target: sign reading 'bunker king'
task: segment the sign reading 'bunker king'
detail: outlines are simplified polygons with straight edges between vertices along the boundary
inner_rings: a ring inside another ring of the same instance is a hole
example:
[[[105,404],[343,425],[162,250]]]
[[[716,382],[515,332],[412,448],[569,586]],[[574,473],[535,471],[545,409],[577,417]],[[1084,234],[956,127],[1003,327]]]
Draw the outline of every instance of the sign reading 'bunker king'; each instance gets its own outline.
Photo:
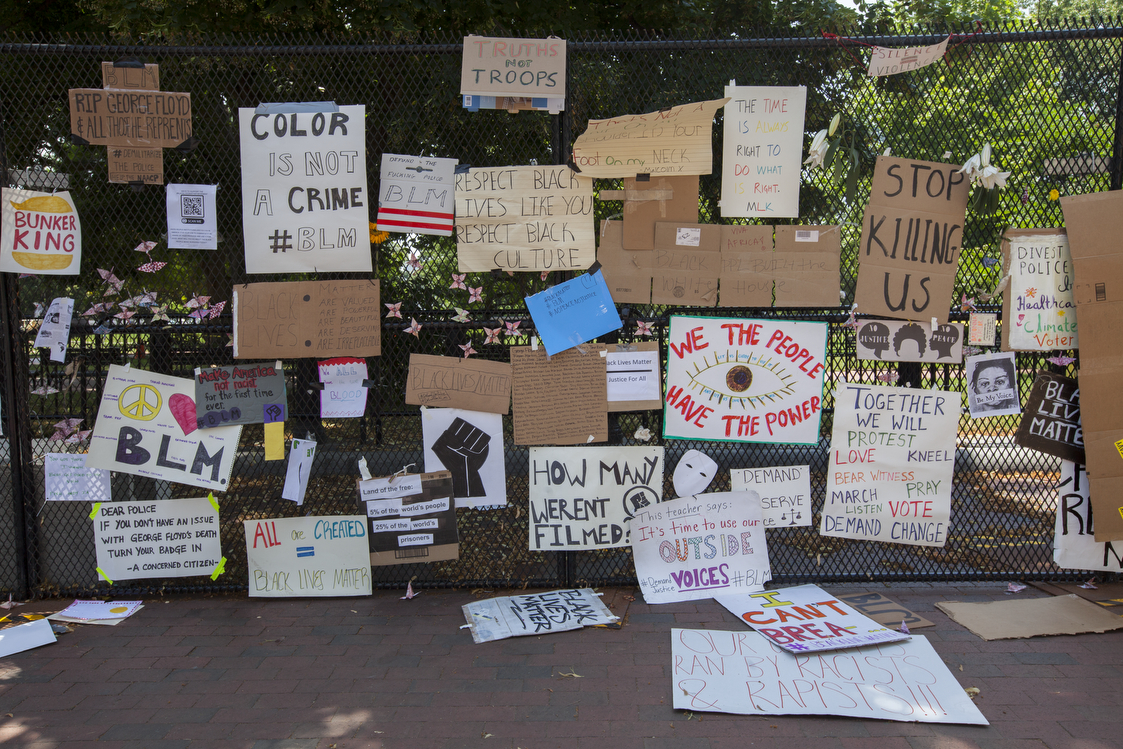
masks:
[[[664,416],[664,438],[805,444],[818,442],[827,328],[826,323],[671,316]]]

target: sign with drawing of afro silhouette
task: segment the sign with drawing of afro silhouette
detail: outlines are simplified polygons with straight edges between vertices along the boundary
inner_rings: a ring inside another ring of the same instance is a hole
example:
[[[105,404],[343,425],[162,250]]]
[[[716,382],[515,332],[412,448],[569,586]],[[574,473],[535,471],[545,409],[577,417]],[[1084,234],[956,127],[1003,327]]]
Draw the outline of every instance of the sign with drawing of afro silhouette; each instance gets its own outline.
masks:
[[[880,319],[863,321],[856,334],[858,360],[877,360],[895,362],[961,363],[963,358],[963,325],[959,323],[938,324],[934,332],[930,322],[910,322],[895,320]]]

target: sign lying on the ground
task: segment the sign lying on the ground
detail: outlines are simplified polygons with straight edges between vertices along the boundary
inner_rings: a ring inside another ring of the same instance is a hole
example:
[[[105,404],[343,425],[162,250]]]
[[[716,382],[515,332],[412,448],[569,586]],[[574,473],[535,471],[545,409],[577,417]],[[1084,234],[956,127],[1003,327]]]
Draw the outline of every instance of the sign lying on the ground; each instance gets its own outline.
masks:
[[[896,642],[908,639],[909,635],[889,629],[862,615],[838,599],[815,585],[804,585],[789,588],[737,595],[718,595],[714,598],[723,606],[749,624],[754,630],[789,652],[798,653],[844,649],[882,643]]]
[[[100,578],[112,581],[136,579],[211,575],[222,560],[218,503],[204,497],[200,498],[136,502],[105,502],[98,505],[92,518],[98,571]]]
[[[675,709],[750,715],[833,715],[910,722],[990,725],[924,636],[913,636],[911,640],[856,649],[843,653],[814,653],[795,655],[787,653],[756,632],[676,629],[672,629],[673,705]]]
[[[518,636],[547,634],[578,629],[587,626],[610,624],[618,620],[591,588],[561,590],[516,596],[494,598],[470,603],[461,607],[476,644]]]
[[[370,595],[372,590],[367,528],[367,519],[361,516],[306,517],[250,520],[244,521],[250,597],[329,597]]]

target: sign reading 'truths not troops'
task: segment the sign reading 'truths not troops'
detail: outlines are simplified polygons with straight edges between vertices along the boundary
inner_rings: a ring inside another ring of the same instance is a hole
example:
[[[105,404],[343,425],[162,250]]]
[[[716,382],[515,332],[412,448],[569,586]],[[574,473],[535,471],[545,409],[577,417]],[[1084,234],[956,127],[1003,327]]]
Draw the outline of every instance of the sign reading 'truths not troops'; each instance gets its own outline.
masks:
[[[595,234],[593,214],[593,182],[589,177],[578,174],[566,166],[517,166],[513,167],[472,169],[456,176],[455,201],[458,266],[460,272],[477,272],[495,269],[531,272],[586,269],[595,261]]]

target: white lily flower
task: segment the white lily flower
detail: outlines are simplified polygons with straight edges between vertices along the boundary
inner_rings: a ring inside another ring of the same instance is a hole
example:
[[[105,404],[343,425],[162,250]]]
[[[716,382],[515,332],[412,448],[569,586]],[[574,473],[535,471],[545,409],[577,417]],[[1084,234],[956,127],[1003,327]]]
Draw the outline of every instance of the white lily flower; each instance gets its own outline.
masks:
[[[811,144],[808,157],[803,163],[810,165],[814,168],[822,165],[825,160],[829,147],[827,140],[827,132],[825,129],[818,132],[814,137]]]
[[[995,187],[1004,188],[1006,180],[1011,174],[1011,172],[1002,172],[996,167],[988,165],[981,170],[978,180],[983,187],[989,189]]]
[[[981,154],[976,154],[968,159],[957,173],[966,173],[969,181],[974,181],[981,167]]]

